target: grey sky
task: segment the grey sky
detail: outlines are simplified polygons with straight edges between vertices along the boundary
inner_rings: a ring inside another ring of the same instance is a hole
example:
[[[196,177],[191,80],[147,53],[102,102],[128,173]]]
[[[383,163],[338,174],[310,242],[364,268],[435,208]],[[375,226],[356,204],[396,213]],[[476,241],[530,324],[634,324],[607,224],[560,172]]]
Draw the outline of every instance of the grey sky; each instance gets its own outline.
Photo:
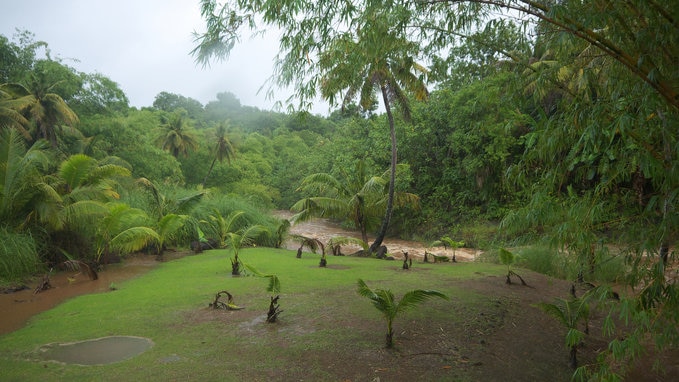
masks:
[[[0,33],[12,41],[17,28],[34,32],[36,40],[47,41],[53,57],[58,56],[68,65],[82,72],[103,74],[119,84],[134,107],[151,106],[157,93],[165,91],[196,99],[204,104],[215,99],[217,93],[227,91],[234,93],[244,105],[254,106],[267,110],[272,108],[275,100],[267,100],[264,91],[257,94],[259,89],[272,74],[273,59],[278,49],[278,42],[275,36],[252,39],[245,35],[226,62],[213,62],[210,68],[198,67],[189,53],[194,47],[192,32],[204,30],[204,22],[200,19],[199,0],[0,0]],[[317,105],[312,112],[326,114],[327,106]],[[284,100],[289,95],[280,90],[276,92],[276,99]]]

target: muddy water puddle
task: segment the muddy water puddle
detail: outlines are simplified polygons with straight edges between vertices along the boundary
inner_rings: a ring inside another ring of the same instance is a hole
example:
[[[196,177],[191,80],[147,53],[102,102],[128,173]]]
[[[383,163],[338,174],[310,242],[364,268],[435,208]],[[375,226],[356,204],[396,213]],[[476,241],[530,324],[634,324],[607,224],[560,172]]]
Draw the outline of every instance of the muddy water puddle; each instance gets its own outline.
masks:
[[[141,337],[127,336],[111,336],[102,338],[63,344],[50,344],[42,346],[38,351],[40,359],[69,364],[84,365],[100,365],[114,363],[126,360],[134,357],[144,352],[153,346],[153,342],[149,339]]]

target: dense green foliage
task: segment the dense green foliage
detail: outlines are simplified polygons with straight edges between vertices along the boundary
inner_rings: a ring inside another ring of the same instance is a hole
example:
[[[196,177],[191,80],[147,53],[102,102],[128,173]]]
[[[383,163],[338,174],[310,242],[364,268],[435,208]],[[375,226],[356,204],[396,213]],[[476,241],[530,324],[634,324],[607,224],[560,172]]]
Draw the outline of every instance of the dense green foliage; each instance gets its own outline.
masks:
[[[326,118],[303,112],[284,114],[241,105],[233,93],[223,92],[205,106],[185,96],[161,92],[151,108],[132,109],[117,84],[101,75],[83,74],[40,52],[48,44],[34,41],[27,31],[15,43],[0,35],[0,227],[3,237],[26,238],[29,244],[16,249],[25,255],[16,264],[37,257],[42,264],[57,264],[63,251],[86,260],[125,254],[148,244],[184,247],[197,238],[201,223],[246,210],[242,228],[259,225],[275,233],[281,224],[267,214],[270,209],[288,209],[299,201],[323,196],[304,186],[314,173],[365,185],[359,173],[346,175],[360,162],[369,174],[379,174],[399,162],[411,170],[390,182],[389,194],[406,193],[419,196],[421,210],[395,209],[392,216],[386,203],[382,222],[391,234],[430,240],[449,235],[479,248],[497,241],[546,245],[548,255],[526,257],[546,269],[557,267],[563,276],[613,280],[641,292],[621,302],[619,311],[631,324],[624,341],[609,350],[618,360],[635,356],[649,333],[660,348],[679,345],[679,302],[676,281],[669,276],[679,231],[679,134],[679,13],[671,0],[597,1],[522,1],[518,0],[407,2],[380,0],[362,2],[291,0],[227,1],[223,6],[212,0],[202,0],[202,10],[208,29],[197,37],[196,58],[201,63],[228,54],[246,27],[257,28],[259,22],[283,30],[273,86],[291,86],[302,109],[319,94],[342,108]],[[614,377],[625,370],[604,367],[588,370],[596,377]],[[257,245],[279,243],[275,235],[262,235]],[[376,94],[381,94],[387,114],[376,113]],[[425,79],[430,81],[429,101],[423,101]],[[224,137],[222,148],[214,145],[216,137]],[[414,62],[429,63],[428,71]],[[12,272],[0,276],[15,277],[21,272]]]

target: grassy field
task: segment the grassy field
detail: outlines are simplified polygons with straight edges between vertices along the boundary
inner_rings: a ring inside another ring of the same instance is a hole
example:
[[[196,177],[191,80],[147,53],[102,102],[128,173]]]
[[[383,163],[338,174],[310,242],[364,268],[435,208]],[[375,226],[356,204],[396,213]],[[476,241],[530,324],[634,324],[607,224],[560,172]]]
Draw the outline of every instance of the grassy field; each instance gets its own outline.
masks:
[[[306,254],[298,260],[293,251],[256,248],[241,251],[240,259],[261,272],[277,275],[281,282],[281,314],[277,323],[264,323],[271,294],[266,291],[268,280],[253,276],[231,277],[228,251],[213,251],[168,262],[137,278],[117,285],[118,290],[74,298],[34,318],[22,329],[0,337],[0,379],[4,381],[186,381],[273,381],[371,381],[382,376],[382,381],[405,380],[478,380],[478,370],[471,365],[476,354],[484,362],[477,348],[485,342],[474,336],[489,335],[504,327],[503,318],[516,309],[526,309],[511,301],[470,289],[468,283],[491,277],[498,288],[503,288],[505,267],[482,263],[415,264],[409,271],[401,269],[401,262],[349,257],[328,257],[328,268],[318,267],[319,255]],[[113,335],[146,337],[155,343],[151,349],[134,358],[113,364],[92,366],[67,365],[41,359],[39,348],[45,344],[73,342]],[[384,349],[385,321],[369,301],[355,293],[359,277],[372,288],[392,289],[397,298],[411,289],[436,289],[446,294],[451,300],[429,300],[395,320],[395,349]],[[207,306],[222,289],[234,295],[234,303],[245,308],[238,311],[213,310]],[[566,353],[558,327],[545,328],[553,333],[555,361],[565,377],[570,372],[565,367]],[[547,374],[555,372],[546,364]]]

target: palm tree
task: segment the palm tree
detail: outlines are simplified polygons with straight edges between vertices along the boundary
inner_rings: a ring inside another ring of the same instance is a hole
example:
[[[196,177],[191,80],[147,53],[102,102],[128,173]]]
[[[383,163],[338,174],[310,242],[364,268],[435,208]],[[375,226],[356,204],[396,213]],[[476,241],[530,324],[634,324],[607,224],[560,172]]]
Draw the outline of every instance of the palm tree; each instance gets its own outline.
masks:
[[[136,184],[149,193],[150,199],[149,213],[159,220],[167,214],[172,213],[185,215],[190,213],[199,203],[207,193],[203,191],[191,193],[186,196],[179,198],[175,196],[163,193],[161,189],[154,183],[148,179],[143,177],[136,180]]]
[[[27,148],[23,139],[15,129],[1,129],[0,134],[0,221],[12,227],[23,227],[32,222],[39,222],[46,223],[54,220],[61,202],[61,198],[57,191],[47,182],[44,173],[48,170],[51,160],[46,151],[48,144],[44,141],[40,141]]]
[[[199,203],[206,193],[202,191],[188,194],[189,195],[179,198],[164,194],[153,182],[145,178],[140,178],[135,181],[143,190],[147,191],[150,197],[150,203],[147,209],[148,213],[155,220],[154,228],[159,236],[157,254],[160,259],[167,243],[177,238],[177,234],[188,225],[197,224],[195,220],[190,217],[190,213]]]
[[[217,128],[216,133],[217,142],[215,144],[214,154],[215,156],[203,181],[202,185],[204,188],[208,178],[211,173],[216,161],[222,162],[225,158],[230,165],[231,159],[235,157],[235,151],[231,143],[225,135],[225,128],[224,124],[220,124]]]
[[[260,234],[267,231],[266,227],[259,225],[250,225],[236,232],[228,232],[227,235],[226,247],[231,248],[234,252],[234,256],[231,260],[232,266],[232,276],[240,275],[241,268],[240,267],[239,252],[242,247],[251,245]]]
[[[10,107],[19,112],[35,124],[36,131],[33,139],[44,139],[51,143],[52,148],[57,148],[57,132],[59,131],[61,123],[71,126],[75,125],[79,120],[77,115],[66,103],[60,95],[51,92],[62,82],[60,81],[49,85],[47,77],[43,71],[32,74],[26,86],[19,84],[7,84],[3,85],[4,90],[12,96],[13,100]]]
[[[12,98],[9,92],[3,89],[8,85],[4,84],[0,86],[0,128],[16,128],[24,137],[28,141],[32,140],[30,133],[27,129],[29,122],[20,112],[16,110],[16,103]]]
[[[570,357],[570,365],[573,369],[577,369],[577,348],[584,338],[585,334],[588,333],[589,305],[587,298],[575,298],[571,300],[557,299],[557,302],[552,304],[544,303],[537,304],[543,311],[557,319],[563,325],[568,329],[566,337],[566,344],[569,349]],[[585,328],[584,332],[578,329],[578,324],[581,320],[585,321]]]
[[[389,225],[393,210],[397,156],[397,145],[392,107],[392,103],[400,105],[400,110],[406,120],[410,119],[410,108],[408,99],[405,91],[412,93],[416,99],[421,100],[428,98],[428,91],[424,83],[426,69],[413,60],[413,56],[419,52],[418,46],[400,37],[393,31],[391,22],[383,14],[371,14],[364,26],[357,28],[356,35],[346,33],[337,38],[320,56],[319,66],[325,73],[321,80],[321,95],[332,104],[336,104],[336,94],[344,92],[344,96],[341,102],[343,106],[358,97],[360,106],[365,110],[371,109],[376,102],[375,90],[380,91],[385,108],[390,129],[391,149],[391,168],[387,204],[381,227],[375,240],[370,247],[371,252],[375,252],[381,245]]]
[[[293,205],[290,210],[298,212],[290,219],[294,222],[307,221],[314,217],[330,217],[350,220],[361,233],[362,240],[367,243],[368,239],[367,231],[379,221],[379,215],[384,213],[385,199],[385,188],[389,184],[385,179],[385,175],[369,177],[364,161],[358,160],[354,170],[351,174],[341,168],[342,179],[338,179],[327,173],[319,173],[310,175],[303,180],[299,189],[312,193],[318,193],[319,196],[304,198]],[[408,193],[398,193],[395,198],[397,206],[417,205],[419,199],[416,195]]]
[[[219,244],[220,248],[231,248],[234,252],[234,256],[231,260],[232,266],[232,275],[239,275],[241,271],[241,263],[239,259],[239,252],[242,247],[252,244],[255,239],[262,233],[268,231],[265,227],[261,225],[242,226],[242,228],[238,228],[238,220],[245,215],[244,211],[239,210],[231,212],[228,216],[224,217],[219,210],[215,209],[209,217],[211,221],[204,221],[203,223],[207,224],[207,231],[219,238]]]
[[[378,176],[368,177],[365,164],[362,160],[356,162],[355,171],[351,174],[341,168],[342,179],[338,179],[327,173],[319,173],[310,175],[305,178],[298,190],[306,191],[313,194],[318,192],[319,196],[305,198],[292,205],[291,210],[297,212],[291,219],[293,223],[307,221],[314,217],[330,217],[350,220],[356,228],[360,230],[363,241],[368,242],[367,229],[377,213],[377,203],[381,197],[386,181]]]
[[[400,312],[410,309],[430,298],[437,297],[448,300],[448,297],[439,291],[431,290],[413,290],[405,293],[397,303],[392,292],[389,290],[378,289],[374,290],[370,289],[362,279],[358,279],[358,294],[371,300],[373,304],[384,316],[387,322],[386,347],[390,348],[393,347],[393,321]]]
[[[218,244],[221,249],[227,246],[228,233],[235,231],[236,223],[241,217],[245,215],[244,211],[239,210],[231,212],[228,216],[224,217],[218,209],[213,209],[212,213],[209,216],[209,221],[201,222],[208,225],[206,231],[210,233],[210,237],[217,237],[219,241]]]
[[[96,236],[95,240],[96,256],[95,260],[98,264],[103,256],[105,259],[113,251],[128,253],[139,250],[151,243],[162,243],[162,238],[154,229],[149,226],[151,221],[148,216],[143,210],[132,208],[125,204],[115,202],[106,204],[106,212],[98,221],[96,227]]]
[[[176,159],[180,154],[188,157],[188,152],[198,149],[198,142],[193,133],[189,129],[185,119],[180,113],[175,113],[167,117],[161,117],[161,124],[159,128],[159,133],[156,139],[156,143],[164,150],[169,151]]]

